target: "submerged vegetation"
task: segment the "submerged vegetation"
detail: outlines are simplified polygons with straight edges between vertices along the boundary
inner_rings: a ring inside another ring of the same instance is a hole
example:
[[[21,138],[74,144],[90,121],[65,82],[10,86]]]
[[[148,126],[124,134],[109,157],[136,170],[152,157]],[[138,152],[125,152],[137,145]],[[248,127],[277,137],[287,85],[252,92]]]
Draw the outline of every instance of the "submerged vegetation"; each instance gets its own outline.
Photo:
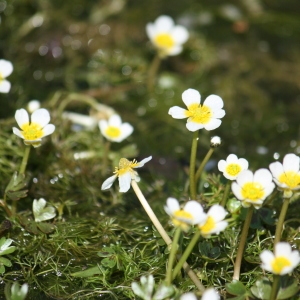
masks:
[[[299,299],[300,258],[299,207],[300,171],[299,104],[299,43],[296,43],[300,30],[298,1],[200,1],[138,1],[42,1],[0,0],[1,23],[0,64],[0,277],[0,299],[22,300],[27,299],[170,299],[190,300],[199,299]]]

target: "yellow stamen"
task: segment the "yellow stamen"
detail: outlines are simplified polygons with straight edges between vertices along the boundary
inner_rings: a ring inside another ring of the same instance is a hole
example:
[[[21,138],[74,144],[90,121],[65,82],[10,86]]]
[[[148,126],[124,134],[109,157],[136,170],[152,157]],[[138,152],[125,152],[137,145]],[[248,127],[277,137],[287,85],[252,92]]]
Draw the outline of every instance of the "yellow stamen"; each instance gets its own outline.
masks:
[[[22,132],[21,132],[25,140],[32,141],[39,139],[44,136],[44,133],[42,127],[37,123],[30,123],[32,124],[26,123],[28,124],[23,124],[21,128],[22,130]]]
[[[170,35],[166,33],[160,33],[162,34],[158,34],[154,39],[154,43],[160,48],[172,48],[174,46],[175,42],[171,35]]]
[[[138,162],[136,160],[130,161],[125,158],[121,158],[119,162],[119,167],[116,167],[114,173],[118,175],[119,176],[123,175],[128,172],[133,172],[135,171],[131,169],[133,168],[137,166],[138,166]]]
[[[212,115],[211,109],[207,106],[204,105],[202,106],[195,103],[196,104],[193,104],[188,107],[188,111],[185,112],[186,116],[191,118],[193,122],[197,123],[204,124],[208,123],[211,119]]]
[[[229,175],[234,176],[238,175],[239,174],[241,170],[241,166],[238,164],[233,163],[229,164],[226,168],[226,171]]]
[[[205,224],[201,226],[199,226],[199,228],[203,234],[207,234],[211,232],[216,226],[216,224],[214,220],[211,216],[208,216],[208,217]]]
[[[290,188],[292,189],[295,188],[300,185],[300,175],[293,171],[287,171],[289,172],[282,173],[279,177],[279,182],[283,184],[285,184]]]
[[[249,199],[253,201],[257,201],[261,199],[264,195],[264,190],[261,184],[256,182],[250,182],[243,185],[241,193],[242,195],[245,199]]]
[[[121,134],[121,130],[117,127],[112,126],[108,126],[106,130],[105,131],[106,135],[111,138],[116,138],[120,136]]]
[[[285,257],[280,256],[282,257],[277,257],[272,261],[271,265],[274,273],[276,274],[280,274],[285,267],[287,267],[291,266],[291,262]]]

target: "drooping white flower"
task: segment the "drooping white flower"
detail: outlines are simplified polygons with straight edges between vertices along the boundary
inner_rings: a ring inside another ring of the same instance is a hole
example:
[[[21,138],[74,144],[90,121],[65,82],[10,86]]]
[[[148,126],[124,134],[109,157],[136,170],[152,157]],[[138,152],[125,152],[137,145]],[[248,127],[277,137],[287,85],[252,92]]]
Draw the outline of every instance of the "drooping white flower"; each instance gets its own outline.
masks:
[[[18,109],[15,114],[15,118],[21,130],[17,128],[13,127],[13,133],[20,137],[20,138],[24,139],[24,143],[27,145],[31,145],[36,148],[41,145],[42,138],[53,133],[56,127],[52,124],[48,124],[50,121],[50,116],[49,112],[45,109],[39,109],[33,112],[31,116],[31,122],[29,119],[29,115],[25,109]]]
[[[201,100],[201,95],[197,90],[193,89],[189,89],[184,91],[182,95],[182,99],[186,106],[187,106],[187,110],[177,106],[171,107],[168,112],[173,118],[177,119],[181,119],[188,118],[186,126],[188,130],[193,132],[203,128],[209,131],[218,128],[221,124],[220,118],[225,117],[225,111],[221,108],[223,108],[223,100],[219,96],[215,95],[211,95],[206,98],[202,105],[200,104]]]
[[[284,190],[284,195],[288,198],[292,196],[293,191],[300,189],[300,157],[292,153],[285,155],[282,165],[280,162],[275,162],[271,163],[269,167],[272,173],[273,178],[279,189]]]
[[[257,170],[254,174],[249,170],[245,170],[240,173],[237,178],[235,182],[232,183],[232,190],[237,199],[241,200],[244,207],[248,207],[252,205],[257,209],[260,208],[266,198],[271,194],[275,187],[275,185],[272,181],[272,176],[268,169],[262,169]]]
[[[292,251],[291,245],[285,242],[280,242],[275,245],[275,249],[274,253],[268,250],[264,250],[260,255],[262,263],[261,267],[265,270],[273,273],[279,275],[284,275],[291,272],[298,266],[300,262],[300,258],[299,251],[295,250]]]
[[[227,221],[224,221],[225,216],[228,214],[226,210],[220,205],[217,204],[212,206],[209,210],[206,215],[206,217],[202,222],[198,224],[198,227],[200,231],[202,236],[206,237],[210,237],[211,234],[218,234],[222,231],[227,227],[228,223]]]
[[[105,138],[113,142],[121,142],[129,136],[133,131],[133,127],[128,123],[122,123],[120,116],[115,114],[110,117],[108,121],[104,120],[99,121],[99,127],[102,134]]]
[[[182,230],[187,231],[191,225],[199,224],[201,222],[206,218],[206,215],[204,214],[202,206],[196,201],[194,200],[188,201],[182,209],[180,207],[178,200],[171,197],[167,199],[167,204],[164,208],[167,214],[171,217],[172,221],[172,222],[176,227],[180,227]]]
[[[33,202],[33,213],[35,221],[36,222],[40,222],[52,219],[53,218],[56,216],[55,208],[52,206],[47,206],[47,202],[44,198],[40,198],[39,200],[34,199]]]
[[[188,40],[189,34],[185,27],[179,25],[175,25],[173,20],[170,16],[162,15],[156,19],[154,23],[148,23],[146,26],[146,31],[149,38],[153,44],[157,49],[159,54],[161,57],[177,55],[182,51],[182,45]]]
[[[7,77],[11,74],[13,70],[13,66],[11,62],[3,59],[0,59],[0,93],[7,93],[9,92],[11,87],[11,83],[5,79]]]
[[[40,101],[36,100],[32,100],[30,101],[29,101],[27,105],[27,109],[29,113],[33,113],[35,110],[39,109],[41,105]]]
[[[113,183],[116,179],[117,177],[119,180],[119,187],[120,187],[119,191],[122,192],[126,192],[130,189],[131,181],[132,180],[139,182],[140,178],[137,172],[132,169],[143,167],[145,163],[146,163],[152,159],[152,156],[150,156],[137,163],[137,161],[136,160],[130,161],[125,158],[121,158],[119,162],[119,167],[116,167],[114,173],[115,174],[104,181],[101,187],[102,190],[105,190],[111,187]]]
[[[249,164],[247,160],[243,158],[238,158],[235,154],[231,154],[226,158],[226,162],[225,160],[220,160],[218,163],[218,167],[219,171],[223,173],[224,177],[225,177],[230,180],[235,180],[240,173],[244,170],[248,169]]]

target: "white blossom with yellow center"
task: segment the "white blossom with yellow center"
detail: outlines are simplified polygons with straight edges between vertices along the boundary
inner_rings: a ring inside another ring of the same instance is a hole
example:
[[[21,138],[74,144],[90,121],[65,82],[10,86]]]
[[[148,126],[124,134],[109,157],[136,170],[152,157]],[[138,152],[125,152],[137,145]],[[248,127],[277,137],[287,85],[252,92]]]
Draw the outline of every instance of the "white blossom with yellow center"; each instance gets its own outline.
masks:
[[[11,74],[13,70],[13,66],[11,62],[3,59],[0,59],[0,93],[8,93],[10,90],[11,86],[10,82],[6,80],[6,76],[7,77]]]
[[[249,170],[245,170],[240,173],[237,178],[235,182],[232,183],[232,190],[237,199],[239,199],[244,207],[248,207],[252,205],[257,209],[260,208],[266,198],[271,194],[275,187],[275,185],[272,181],[272,176],[268,169],[258,169],[254,174]]]
[[[154,23],[148,23],[146,26],[146,31],[149,38],[153,44],[157,49],[159,54],[161,57],[177,55],[182,51],[182,45],[188,40],[189,34],[185,27],[179,25],[175,25],[173,19],[168,16],[162,15],[156,19]]]
[[[24,139],[24,143],[27,145],[31,145],[34,147],[39,147],[41,144],[42,138],[53,133],[56,127],[52,124],[48,124],[50,121],[50,116],[49,112],[45,109],[38,109],[33,112],[31,116],[31,122],[29,119],[29,115],[25,109],[18,109],[15,114],[15,118],[21,130],[17,128],[13,127],[13,133],[20,137],[20,138]]]
[[[223,105],[223,100],[219,96],[215,95],[211,95],[206,98],[202,105],[200,104],[201,100],[201,95],[197,90],[193,89],[189,89],[184,91],[182,95],[182,99],[186,106],[187,106],[187,110],[177,106],[171,107],[168,112],[173,118],[177,119],[181,119],[188,118],[186,126],[188,130],[193,132],[203,128],[207,130],[213,130],[217,128],[222,124],[220,118],[224,117],[225,111],[222,109]]]
[[[249,164],[247,160],[243,158],[238,158],[235,154],[231,154],[226,158],[226,162],[225,160],[220,160],[218,163],[218,167],[219,171],[223,173],[224,177],[230,180],[235,180],[240,173],[244,170],[248,169]]]
[[[277,162],[271,163],[269,167],[272,173],[273,178],[279,189],[284,190],[284,196],[288,198],[292,196],[293,191],[300,189],[300,158],[296,155],[291,153],[286,155],[283,160],[283,164]]]
[[[110,141],[115,142],[121,142],[129,136],[133,131],[133,127],[128,123],[122,123],[121,117],[115,114],[110,117],[108,121],[104,120],[99,121],[99,127],[101,132],[104,137]]]
[[[114,175],[105,180],[102,185],[101,188],[103,190],[109,189],[117,177],[119,180],[119,187],[120,187],[119,191],[122,192],[126,192],[130,189],[131,181],[132,180],[139,182],[140,178],[137,172],[132,169],[143,167],[145,163],[146,163],[152,159],[152,156],[150,156],[137,163],[137,161],[136,160],[130,161],[125,158],[121,158],[119,162],[119,167],[115,168]]]
[[[194,200],[188,201],[182,209],[180,207],[178,200],[171,197],[167,199],[167,204],[164,208],[166,212],[171,218],[172,222],[176,227],[180,227],[182,230],[187,231],[191,225],[193,225],[197,224],[201,222],[205,219],[206,216],[201,205],[196,201]]]
[[[262,263],[261,267],[265,270],[277,275],[284,275],[292,272],[294,268],[298,266],[300,262],[300,258],[299,251],[295,250],[292,251],[291,245],[285,242],[280,242],[275,245],[275,249],[274,253],[268,250],[264,250],[260,255],[260,260],[261,258]]]
[[[211,234],[218,234],[222,231],[227,227],[228,223],[227,221],[224,221],[225,216],[228,214],[226,210],[220,205],[217,204],[212,206],[209,210],[206,215],[206,217],[202,222],[198,224],[198,227],[201,233],[201,235],[207,238],[211,236]]]

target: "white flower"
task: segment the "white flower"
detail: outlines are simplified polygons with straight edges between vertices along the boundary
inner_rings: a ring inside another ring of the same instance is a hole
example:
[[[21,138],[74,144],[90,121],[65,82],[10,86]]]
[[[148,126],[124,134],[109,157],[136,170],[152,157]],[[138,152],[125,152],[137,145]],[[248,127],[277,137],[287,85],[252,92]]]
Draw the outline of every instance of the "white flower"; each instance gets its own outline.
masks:
[[[29,113],[33,113],[36,110],[40,108],[40,103],[41,105],[40,101],[36,100],[32,100],[30,101],[29,101],[27,105],[27,111],[28,109]]]
[[[217,204],[212,206],[209,210],[206,215],[206,217],[202,222],[198,224],[198,227],[200,231],[202,236],[207,237],[214,233],[218,234],[222,231],[227,227],[228,223],[227,221],[224,221],[225,216],[228,214],[226,210],[221,206]]]
[[[269,167],[272,173],[275,182],[280,189],[284,190],[285,194],[288,198],[292,196],[292,191],[300,189],[300,158],[294,154],[286,154],[283,160],[283,164],[277,162],[271,163]]]
[[[244,170],[248,169],[249,164],[247,160],[243,158],[238,158],[235,154],[231,154],[227,157],[226,161],[221,159],[218,163],[218,168],[220,172],[223,172],[224,177],[225,177],[230,180],[235,180],[240,173]]]
[[[182,209],[180,207],[178,200],[171,197],[167,199],[167,204],[164,208],[167,214],[171,217],[172,221],[173,224],[177,227],[181,227],[182,230],[186,231],[189,229],[190,225],[194,225],[199,223],[203,221],[206,217],[206,215],[204,214],[202,206],[196,201],[194,200],[188,201]]]
[[[25,109],[18,109],[15,114],[15,118],[19,126],[22,131],[17,128],[13,127],[13,133],[20,137],[20,138],[24,139],[24,143],[27,145],[31,145],[34,147],[39,147],[41,144],[42,138],[53,133],[56,127],[52,124],[48,124],[50,121],[50,117],[49,112],[45,109],[39,109],[33,112],[31,116],[31,123],[29,120],[29,115]]]
[[[220,146],[222,141],[221,142],[221,138],[218,136],[213,136],[210,141],[210,147],[215,148]]]
[[[272,176],[268,169],[258,169],[254,174],[249,170],[245,170],[240,173],[237,178],[235,182],[232,183],[232,190],[237,199],[241,200],[244,207],[248,207],[252,204],[256,209],[260,208],[263,202],[272,192],[276,185],[272,181]]]
[[[214,290],[216,289],[210,288],[206,290],[205,291],[202,296],[201,300],[219,300],[220,298],[219,294]]]
[[[146,163],[152,159],[152,156],[150,156],[137,163],[137,161],[136,160],[130,161],[125,158],[121,158],[119,162],[119,167],[116,167],[115,170],[114,175],[110,177],[104,181],[101,187],[102,190],[105,190],[111,187],[116,178],[119,178],[119,187],[120,187],[119,191],[122,192],[127,192],[130,188],[131,180],[140,181],[140,177],[139,177],[137,172],[132,169],[143,167],[145,163]]]
[[[33,204],[33,212],[35,220],[35,222],[40,222],[54,218],[56,215],[55,208],[52,206],[47,206],[46,208],[47,202],[45,199],[41,198],[38,200],[34,199]]]
[[[182,45],[188,40],[189,34],[185,27],[178,25],[174,25],[173,19],[168,16],[162,15],[156,19],[154,23],[148,23],[146,26],[146,31],[149,38],[153,44],[158,50],[160,56],[163,57],[170,55],[170,56],[179,54],[182,50]]]
[[[299,251],[295,250],[293,252],[291,247],[288,243],[284,242],[280,242],[275,245],[275,249],[274,253],[268,250],[264,250],[260,255],[262,263],[261,267],[265,270],[273,273],[279,275],[284,275],[293,271],[293,269],[297,267],[300,262],[300,258]]]
[[[10,82],[6,80],[6,76],[7,77],[11,74],[13,70],[13,66],[11,62],[3,59],[0,59],[0,93],[8,93],[10,90],[11,86]]]
[[[197,300],[197,298],[194,293],[190,292],[188,293],[184,293],[186,294],[181,295],[180,300]]]
[[[221,122],[220,118],[224,117],[225,111],[222,109],[223,105],[223,100],[219,96],[215,95],[211,95],[207,97],[202,105],[200,104],[201,100],[200,94],[197,90],[193,89],[189,89],[184,91],[182,95],[182,99],[186,106],[187,106],[187,110],[176,106],[170,108],[168,113],[175,119],[179,119],[188,118],[186,126],[188,130],[193,131],[193,132],[203,128],[210,131],[215,129],[220,126]]]
[[[128,123],[122,123],[120,116],[115,114],[110,117],[108,121],[104,120],[99,121],[99,127],[102,134],[105,138],[113,142],[120,142],[127,138],[133,131],[133,127]]]

